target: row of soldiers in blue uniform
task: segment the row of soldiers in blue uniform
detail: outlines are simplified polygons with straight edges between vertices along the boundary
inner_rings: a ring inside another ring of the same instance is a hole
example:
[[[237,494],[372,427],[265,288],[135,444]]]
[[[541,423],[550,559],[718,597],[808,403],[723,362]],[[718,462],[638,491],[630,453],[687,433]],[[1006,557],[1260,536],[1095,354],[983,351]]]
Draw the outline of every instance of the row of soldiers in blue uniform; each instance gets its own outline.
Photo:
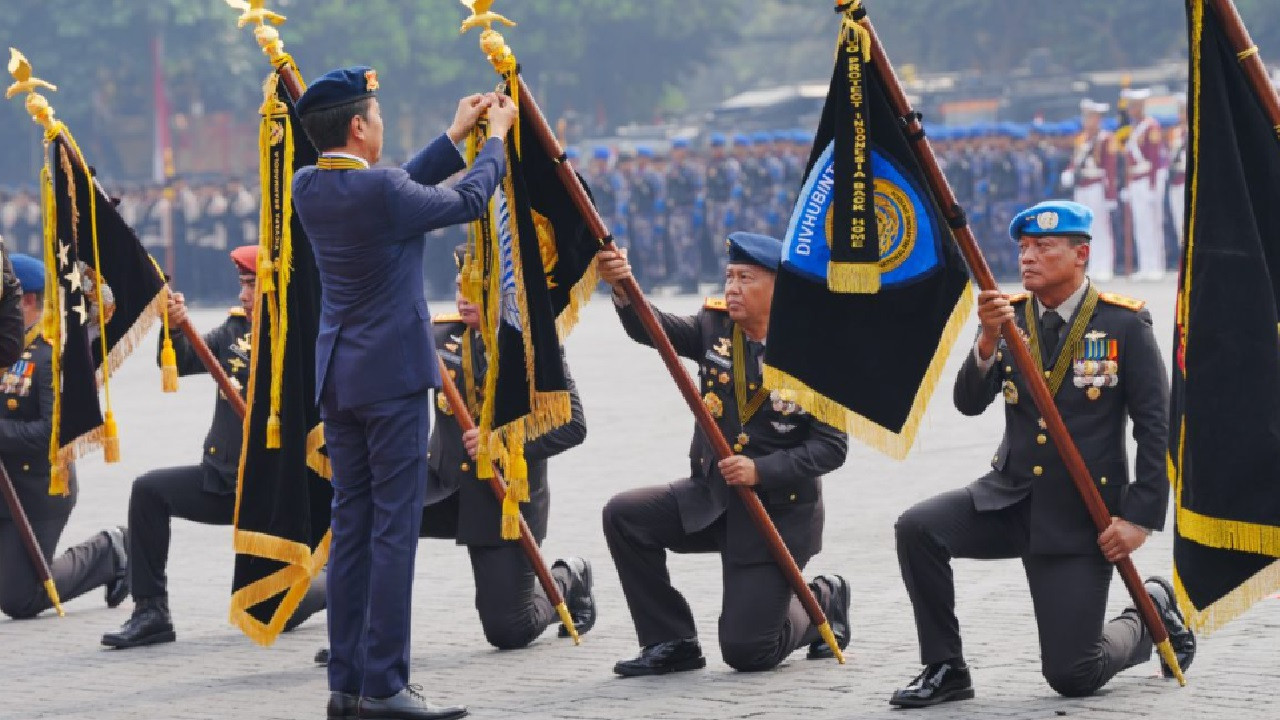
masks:
[[[700,282],[718,282],[723,271],[719,245],[728,233],[737,230],[784,236],[811,150],[812,134],[804,130],[732,135],[713,133],[700,146],[682,138],[671,141],[669,153],[648,146],[619,150],[599,146],[588,149],[585,161],[578,160],[598,207],[618,243],[628,249],[640,283],[646,290],[668,285],[692,293]],[[1064,193],[1058,179],[1071,160],[1074,129],[1063,123],[1025,126],[1005,123],[969,128],[938,128],[929,133],[958,199],[965,206],[998,275],[1016,275],[1016,258],[1001,239],[1017,208]]]
[[[605,147],[592,148],[584,172],[597,205],[619,244],[629,248],[640,284],[647,289],[662,285],[671,285],[693,292],[699,282],[718,282],[723,274],[723,239],[732,229],[779,235],[783,234],[802,179],[812,140],[811,132],[762,132],[749,135],[711,134],[703,149],[695,149],[688,140],[675,139],[668,155],[646,146],[615,152]]]

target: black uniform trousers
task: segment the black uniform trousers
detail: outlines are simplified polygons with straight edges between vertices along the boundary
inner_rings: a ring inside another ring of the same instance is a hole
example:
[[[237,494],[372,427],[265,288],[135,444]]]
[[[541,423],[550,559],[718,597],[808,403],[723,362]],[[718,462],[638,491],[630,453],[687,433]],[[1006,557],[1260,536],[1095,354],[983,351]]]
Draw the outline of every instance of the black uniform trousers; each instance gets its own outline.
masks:
[[[497,649],[516,649],[526,647],[558,619],[558,615],[538,580],[528,559],[518,542],[507,542],[497,546],[467,545],[475,584],[475,604],[486,640]],[[425,538],[453,539],[457,534],[459,510],[459,494],[454,492],[449,498],[423,508],[421,536]],[[553,578],[557,583],[563,596],[567,595],[567,580],[562,573],[553,571]],[[492,522],[498,523],[501,519],[495,515]]]
[[[666,562],[666,550],[682,553],[722,552],[723,599],[718,631],[724,662],[739,671],[760,671],[774,668],[796,649],[819,639],[819,635],[780,569],[773,561],[749,564],[733,563],[723,555],[727,536],[724,516],[703,530],[689,534],[683,528],[675,495],[666,485],[621,492],[606,504],[603,515],[604,531],[642,647],[698,635],[687,600],[672,586]]]
[[[205,490],[206,474],[215,472],[201,464],[160,469],[146,473],[135,480],[129,502],[128,514],[130,533],[130,570],[133,596],[135,600],[167,597],[166,569],[171,537],[171,518],[176,517],[208,525],[227,526],[233,524],[236,498],[234,493],[222,494]]]
[[[913,606],[923,665],[963,656],[955,603],[954,579],[950,563],[951,558],[988,560],[1021,558],[1032,597],[1040,641],[1042,673],[1052,688],[1064,696],[1078,697],[1093,694],[1120,671],[1150,659],[1152,643],[1136,611],[1128,610],[1104,624],[1112,567],[1099,552],[1085,555],[1029,555],[1029,498],[1006,508],[988,512],[977,512],[969,489],[958,489],[930,498],[904,512],[895,526],[900,571]]]
[[[70,514],[64,516],[29,520],[35,536],[50,567],[50,571],[61,600],[65,602],[113,581],[116,571],[116,559],[107,535],[101,532],[81,544],[71,547],[55,559],[53,554]],[[14,619],[31,618],[53,607],[14,522],[8,518],[0,520],[0,612]]]

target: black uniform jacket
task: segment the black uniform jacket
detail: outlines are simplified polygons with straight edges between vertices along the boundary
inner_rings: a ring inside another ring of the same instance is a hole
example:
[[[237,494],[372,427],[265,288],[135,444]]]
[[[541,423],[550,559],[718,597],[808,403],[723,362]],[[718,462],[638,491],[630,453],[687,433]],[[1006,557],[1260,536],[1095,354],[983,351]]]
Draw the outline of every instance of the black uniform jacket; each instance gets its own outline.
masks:
[[[206,470],[203,490],[217,494],[234,494],[236,488],[243,433],[243,422],[219,388],[212,423],[204,443],[202,463]],[[250,372],[252,341],[252,323],[243,311],[237,308],[230,311],[228,317],[221,325],[205,335],[204,340],[243,397],[246,391]],[[182,334],[174,332],[172,336],[179,374],[185,376],[208,372],[189,341]]]
[[[425,504],[432,505],[443,501],[457,493],[459,504],[456,540],[461,545],[494,546],[509,542],[501,539],[501,506],[486,481],[477,480],[475,462],[467,455],[462,439],[462,430],[444,399],[443,393],[437,392],[436,419],[429,442],[429,468]],[[547,459],[579,445],[585,440],[587,428],[578,392],[566,365],[572,416],[568,423],[527,443],[525,449],[531,500],[521,505],[522,513],[536,539],[541,542],[546,536],[550,503],[550,495],[547,479]],[[464,399],[468,397],[467,381],[464,376],[462,354],[464,337],[470,332],[475,401],[482,402],[486,362],[483,342],[479,333],[469,330],[456,314],[435,316],[434,323],[436,348]],[[479,417],[473,408],[473,419]]]
[[[70,494],[66,496],[49,496],[50,470],[49,454],[54,396],[52,378],[52,348],[43,337],[35,336],[22,352],[18,360],[0,374],[0,456],[14,484],[20,501],[29,519],[37,520],[68,516],[73,508],[78,490],[74,464],[68,468]],[[0,502],[0,518],[10,518],[7,504]]]
[[[1164,527],[1169,489],[1166,468],[1169,381],[1152,329],[1151,316],[1140,301],[1102,292],[1071,366],[1053,399],[1111,514],[1154,531]],[[970,486],[978,511],[1004,508],[1030,495],[1030,551],[1036,554],[1081,554],[1097,552],[1097,532],[1036,409],[1025,381],[1002,340],[998,346],[995,363],[984,375],[971,352],[958,374],[953,394],[956,407],[966,415],[980,415],[996,397],[1004,397],[1006,422],[1003,439],[993,458],[991,471]],[[1133,420],[1133,435],[1137,443],[1136,473],[1131,479],[1125,441],[1127,420]],[[1031,296],[1023,294],[1013,297],[1018,326],[1025,332],[1025,307]],[[1085,360],[1089,354],[1103,356],[1103,360]],[[1063,331],[1065,342],[1074,317]],[[1110,368],[1098,365],[1103,362],[1115,364]],[[1092,348],[1080,346],[1092,340]],[[1075,315],[1084,311],[1084,301]]]
[[[721,299],[709,299],[697,316],[681,317],[654,310],[678,354],[699,364],[699,385],[708,407],[732,447],[743,433],[749,440],[734,451],[754,459],[760,483],[755,488],[792,554],[801,564],[821,550],[824,515],[820,477],[842,466],[847,454],[847,435],[811,417],[778,391],[771,392],[743,428],[739,420],[734,381],[733,346],[734,326]],[[727,535],[723,551],[730,560],[741,564],[772,561],[769,549],[734,490],[728,487],[719,471],[715,450],[696,425],[690,448],[691,477],[671,484],[678,501],[682,523],[688,533],[705,529],[725,514]],[[744,348],[749,398],[761,387],[763,344],[750,343]],[[628,305],[617,309],[628,336],[644,345],[652,345],[633,308]]]
[[[0,366],[8,366],[16,362],[24,349],[24,319],[21,307],[22,288],[14,273],[8,253],[5,249],[2,237],[0,240],[0,314]]]

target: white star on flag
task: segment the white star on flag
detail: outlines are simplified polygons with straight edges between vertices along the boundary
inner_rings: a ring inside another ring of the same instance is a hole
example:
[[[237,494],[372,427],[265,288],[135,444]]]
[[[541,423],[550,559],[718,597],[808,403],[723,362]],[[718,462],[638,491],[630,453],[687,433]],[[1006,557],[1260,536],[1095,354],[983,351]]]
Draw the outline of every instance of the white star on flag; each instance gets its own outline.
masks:
[[[87,323],[88,315],[86,304],[83,296],[81,296],[78,305],[71,309],[75,312],[80,315],[80,324],[83,325]]]
[[[59,260],[59,264],[64,266],[69,264],[69,252],[70,248],[68,244],[60,242],[58,254]]]
[[[72,271],[65,275],[73,290],[77,290],[84,291],[83,280],[83,275],[80,270],[78,264],[77,264],[72,267]]]

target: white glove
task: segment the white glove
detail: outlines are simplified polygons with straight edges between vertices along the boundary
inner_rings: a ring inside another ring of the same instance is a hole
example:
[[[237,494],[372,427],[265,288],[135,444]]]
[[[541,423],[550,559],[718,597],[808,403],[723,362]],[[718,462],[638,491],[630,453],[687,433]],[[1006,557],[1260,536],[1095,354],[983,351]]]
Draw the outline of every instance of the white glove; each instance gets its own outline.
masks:
[[[1066,170],[1061,173],[1060,181],[1063,188],[1070,188],[1074,187],[1074,173],[1070,170]]]

